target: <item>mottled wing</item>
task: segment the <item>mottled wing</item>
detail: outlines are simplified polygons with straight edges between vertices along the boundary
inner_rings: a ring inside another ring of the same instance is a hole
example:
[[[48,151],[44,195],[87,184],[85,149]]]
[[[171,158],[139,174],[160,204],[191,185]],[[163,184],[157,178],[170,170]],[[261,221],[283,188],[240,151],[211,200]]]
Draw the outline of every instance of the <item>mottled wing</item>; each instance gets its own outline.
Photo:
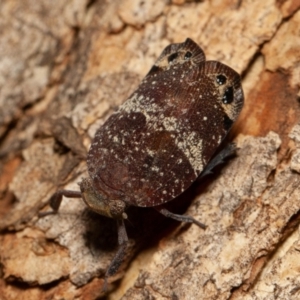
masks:
[[[172,108],[165,111],[163,119],[151,127],[160,129],[155,131],[150,130],[149,139],[143,139],[143,145],[151,145],[151,140],[156,142],[155,147],[150,148],[149,154],[155,153],[154,159],[147,158],[151,163],[149,170],[144,181],[143,191],[148,187],[148,195],[152,195],[148,202],[143,199],[143,203],[147,202],[149,206],[158,205],[171,200],[183,192],[197,179],[228,132],[241,111],[244,101],[240,77],[236,72],[219,62],[210,61],[200,65],[198,69],[194,69],[185,76],[185,86],[181,86],[175,89]],[[145,206],[140,202],[138,206]]]
[[[107,121],[98,131],[92,144],[88,157],[88,168],[95,188],[102,191],[110,199],[121,199],[130,205],[145,206],[156,206],[171,200],[187,189],[199,175],[209,160],[237,117],[243,105],[243,95],[239,75],[227,66],[217,62],[201,62],[194,64],[190,62],[174,64],[163,71],[150,71],[136,91]],[[167,54],[160,57],[163,61]]]

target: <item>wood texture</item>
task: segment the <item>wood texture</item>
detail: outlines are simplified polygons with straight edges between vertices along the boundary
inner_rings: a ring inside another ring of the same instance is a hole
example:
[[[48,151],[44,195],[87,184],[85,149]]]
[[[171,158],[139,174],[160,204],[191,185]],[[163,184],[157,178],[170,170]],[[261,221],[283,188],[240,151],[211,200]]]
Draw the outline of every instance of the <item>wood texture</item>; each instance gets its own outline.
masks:
[[[52,193],[59,187],[78,190],[77,182],[86,174],[85,155],[95,131],[137,86],[165,46],[173,42],[182,42],[188,37],[194,39],[204,50],[208,60],[219,60],[242,74],[245,94],[245,106],[228,139],[236,142],[239,148],[238,155],[204,181],[197,183],[171,206],[174,211],[183,212],[188,206],[187,213],[209,226],[205,231],[193,226],[183,226],[169,220],[148,209],[131,209],[127,225],[131,246],[126,264],[112,280],[107,295],[109,299],[299,299],[300,242],[299,235],[300,209],[300,109],[299,105],[300,59],[300,4],[299,0],[275,1],[183,1],[140,1],[134,0],[112,1],[31,1],[4,0],[0,4],[0,228],[0,299],[95,299],[102,295],[103,275],[116,250],[117,238],[115,221],[89,213],[80,199],[64,199],[60,214],[38,218],[38,211],[49,210],[47,202]]]

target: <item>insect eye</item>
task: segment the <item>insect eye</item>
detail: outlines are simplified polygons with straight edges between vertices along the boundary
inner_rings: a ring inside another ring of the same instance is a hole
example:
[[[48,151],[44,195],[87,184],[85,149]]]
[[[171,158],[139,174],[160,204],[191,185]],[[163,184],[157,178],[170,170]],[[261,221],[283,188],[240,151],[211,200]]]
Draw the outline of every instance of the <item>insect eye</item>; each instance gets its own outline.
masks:
[[[227,79],[224,75],[217,75],[216,78],[216,82],[220,85],[222,85],[226,83]]]
[[[189,51],[188,50],[185,54],[184,59],[187,60],[191,57],[192,57],[192,53]]]
[[[171,54],[168,58],[168,63],[172,63],[178,56],[178,53],[175,53]]]
[[[233,102],[234,98],[233,88],[230,86],[231,87],[227,87],[224,93],[222,100],[224,104],[229,104]]]

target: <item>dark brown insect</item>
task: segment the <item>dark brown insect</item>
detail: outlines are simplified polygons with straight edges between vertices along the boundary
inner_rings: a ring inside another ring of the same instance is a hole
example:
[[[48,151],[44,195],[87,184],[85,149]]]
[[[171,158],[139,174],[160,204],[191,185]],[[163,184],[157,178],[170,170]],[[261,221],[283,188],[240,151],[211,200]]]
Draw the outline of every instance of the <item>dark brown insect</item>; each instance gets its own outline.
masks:
[[[80,183],[81,192],[62,190],[56,192],[51,199],[51,205],[56,213],[63,197],[82,197],[89,208],[102,215],[116,219],[118,223],[119,249],[105,274],[105,279],[116,273],[123,260],[128,239],[124,223],[128,206],[153,207],[166,216],[180,221],[194,223],[205,229],[205,226],[190,216],[173,214],[163,207],[165,203],[175,198],[189,187],[199,176],[207,173],[228,154],[228,148],[209,164],[210,159],[240,113],[244,100],[240,76],[229,67],[216,61],[205,61],[204,51],[193,41],[188,38],[184,43],[172,44],[165,49],[137,89],[117,111],[98,130],[92,142],[87,159],[89,176]]]

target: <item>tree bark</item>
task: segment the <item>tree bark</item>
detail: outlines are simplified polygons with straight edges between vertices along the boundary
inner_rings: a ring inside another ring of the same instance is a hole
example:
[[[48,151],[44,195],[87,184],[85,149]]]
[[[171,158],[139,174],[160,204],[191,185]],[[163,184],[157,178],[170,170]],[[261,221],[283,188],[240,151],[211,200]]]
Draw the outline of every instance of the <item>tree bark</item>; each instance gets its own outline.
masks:
[[[211,176],[194,184],[190,189],[173,202],[173,211],[185,212],[208,226],[206,230],[174,222],[159,215],[153,210],[133,208],[128,212],[129,220],[126,224],[130,240],[130,248],[126,260],[117,274],[109,280],[108,299],[300,299],[299,258],[300,242],[298,230],[300,219],[300,109],[299,105],[300,59],[300,2],[296,0],[278,1],[187,1],[183,0],[163,1],[138,1],[134,0],[112,1],[26,1],[4,0],[0,5],[0,203],[0,299],[95,299],[102,295],[103,276],[117,249],[117,229],[115,221],[90,213],[81,199],[64,199],[58,214],[39,218],[39,211],[49,211],[48,199],[59,188],[79,190],[77,183],[87,175],[85,157],[96,130],[135,89],[165,47],[172,42],[182,42],[189,36],[202,47],[208,60],[219,60],[242,74],[245,97],[244,109],[227,140],[237,142],[239,149],[237,155]]]

